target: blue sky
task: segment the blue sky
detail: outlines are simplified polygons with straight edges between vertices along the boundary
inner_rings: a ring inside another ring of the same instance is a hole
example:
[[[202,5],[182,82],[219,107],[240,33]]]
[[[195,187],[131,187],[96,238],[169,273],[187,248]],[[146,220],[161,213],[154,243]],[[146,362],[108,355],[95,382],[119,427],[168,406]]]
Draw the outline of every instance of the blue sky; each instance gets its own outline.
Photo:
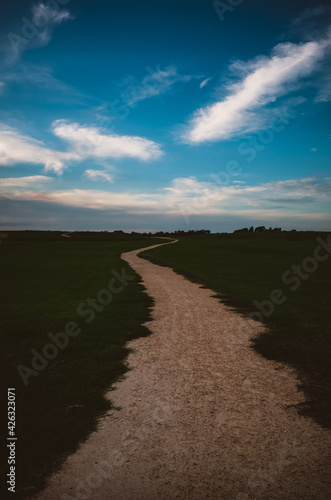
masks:
[[[314,1],[198,0],[169,0],[165,2],[48,0],[44,2],[14,1],[3,8],[0,32],[0,223],[2,229],[104,230],[147,231],[204,228],[222,232],[253,225],[280,226],[285,229],[330,230],[331,177],[330,160],[331,136],[331,5]]]

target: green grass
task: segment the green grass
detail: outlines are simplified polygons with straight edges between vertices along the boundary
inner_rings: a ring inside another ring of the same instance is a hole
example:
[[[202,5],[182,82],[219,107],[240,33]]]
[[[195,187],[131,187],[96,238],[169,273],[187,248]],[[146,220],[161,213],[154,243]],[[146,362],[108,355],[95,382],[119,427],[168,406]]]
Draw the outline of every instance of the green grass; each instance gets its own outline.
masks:
[[[120,257],[120,253],[153,244],[159,240],[117,234],[97,233],[78,233],[70,238],[61,237],[59,233],[22,232],[10,234],[0,247],[1,288],[0,297],[2,309],[1,337],[2,351],[1,369],[5,372],[0,376],[9,386],[16,388],[17,425],[17,474],[18,498],[28,496],[42,487],[48,474],[59,466],[65,457],[76,449],[79,442],[85,439],[97,426],[97,418],[109,411],[111,405],[104,395],[114,381],[126,372],[125,359],[129,351],[125,345],[128,340],[149,334],[149,330],[141,324],[150,318],[151,298],[145,293],[139,277]],[[61,332],[69,321],[76,322],[81,331],[79,335],[70,339],[68,344],[44,369],[28,377],[26,387],[17,371],[17,365],[31,366],[31,348],[42,354],[44,346],[52,341],[47,337],[49,332],[56,333]],[[112,302],[104,307],[104,311],[96,312],[94,321],[86,323],[87,316],[79,316],[75,308],[89,297],[96,297],[99,290],[107,288],[113,268],[120,273],[124,265],[128,275],[135,277],[120,293],[114,294]]]
[[[282,233],[215,235],[183,238],[176,244],[157,248],[143,253],[142,256],[158,264],[169,266],[185,276],[214,290],[228,304],[236,307],[241,312],[247,314],[257,310],[254,301],[270,300],[270,294],[275,289],[280,289],[287,298],[283,304],[275,306],[274,312],[268,317],[263,317],[269,331],[252,340],[253,346],[262,354],[268,358],[287,363],[296,369],[303,389],[308,399],[309,403],[297,408],[301,413],[313,416],[320,424],[331,427],[331,331],[330,327],[331,293],[330,281],[331,275],[331,256],[324,262],[320,262],[316,271],[309,274],[307,279],[301,281],[300,285],[296,291],[290,290],[294,283],[285,283],[282,279],[283,273],[290,269],[288,278],[293,276],[292,265],[300,265],[305,258],[312,256],[317,245],[316,236],[326,240],[327,233]]]

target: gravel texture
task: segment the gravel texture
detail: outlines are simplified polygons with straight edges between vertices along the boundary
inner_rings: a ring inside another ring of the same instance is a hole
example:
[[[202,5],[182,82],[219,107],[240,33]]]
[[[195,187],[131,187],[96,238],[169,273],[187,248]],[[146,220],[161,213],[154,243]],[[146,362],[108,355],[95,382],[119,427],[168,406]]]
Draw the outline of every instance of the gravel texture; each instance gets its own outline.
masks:
[[[154,298],[153,320],[147,324],[153,335],[128,343],[135,352],[129,355],[128,364],[131,369],[107,396],[122,410],[112,412],[101,420],[98,431],[92,434],[76,453],[68,458],[61,470],[50,478],[46,489],[35,498],[45,500],[62,499],[125,500],[286,499],[331,499],[330,459],[331,432],[320,427],[309,418],[299,416],[293,405],[305,400],[297,388],[297,379],[291,370],[284,365],[266,360],[251,348],[249,339],[262,329],[259,323],[246,319],[213,296],[213,292],[187,280],[170,269],[158,266],[138,257],[139,250],[121,255],[142,277],[148,293]]]

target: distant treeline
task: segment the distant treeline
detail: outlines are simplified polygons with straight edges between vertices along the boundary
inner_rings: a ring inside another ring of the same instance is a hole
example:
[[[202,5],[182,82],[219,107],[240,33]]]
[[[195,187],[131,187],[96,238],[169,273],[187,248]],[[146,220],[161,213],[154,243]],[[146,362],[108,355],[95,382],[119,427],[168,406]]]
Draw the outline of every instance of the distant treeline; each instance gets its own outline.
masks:
[[[264,226],[259,226],[254,229],[254,228],[252,225],[249,229],[247,228],[239,229],[234,231],[234,233],[240,233],[257,232],[274,231],[279,232],[281,231],[281,227],[277,228],[268,227],[270,228],[268,229]]]
[[[252,226],[249,228],[244,228],[236,230],[231,233],[223,232],[211,233],[211,231],[206,229],[192,230],[159,231],[155,232],[138,232],[132,231],[129,233],[121,230],[109,231],[105,230],[101,231],[54,231],[50,230],[46,231],[25,230],[21,231],[9,230],[0,234],[0,243],[10,240],[23,241],[63,241],[68,244],[73,241],[117,241],[138,240],[148,238],[163,237],[176,238],[183,237],[204,236],[228,238],[243,238],[250,237],[254,234],[259,238],[281,238],[289,240],[296,240],[316,238],[321,232],[311,231],[283,230],[279,227],[267,229],[265,226],[259,226],[255,228]]]
[[[168,232],[160,231],[153,233],[144,233],[142,234],[152,235],[158,237],[172,237],[192,235],[192,236],[197,235],[209,235],[211,231],[209,230],[202,229],[200,230],[190,230],[186,231],[182,230],[176,230],[172,232]],[[138,234],[134,232],[133,232],[130,234]]]

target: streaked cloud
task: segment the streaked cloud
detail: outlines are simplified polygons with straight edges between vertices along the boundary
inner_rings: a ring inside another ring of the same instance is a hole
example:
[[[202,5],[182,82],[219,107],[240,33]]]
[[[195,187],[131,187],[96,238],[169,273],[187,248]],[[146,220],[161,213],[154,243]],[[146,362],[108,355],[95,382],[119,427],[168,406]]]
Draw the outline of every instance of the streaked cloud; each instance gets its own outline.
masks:
[[[130,106],[134,106],[138,102],[165,93],[174,85],[179,82],[188,82],[194,77],[190,75],[180,75],[176,66],[169,66],[162,70],[158,64],[156,71],[149,67],[146,68],[147,75],[140,82],[130,77],[125,80],[123,84],[126,88],[122,93],[122,98],[125,103]]]
[[[122,211],[126,213],[145,213],[158,211],[162,211],[163,207],[157,195],[142,194],[138,194],[130,192],[114,192],[99,190],[70,189],[66,190],[46,191],[41,191],[27,190],[23,192],[13,191],[11,192],[0,189],[0,194],[5,197],[15,200],[36,201],[54,203],[69,207],[74,207],[87,208],[95,210],[107,210],[114,209]]]
[[[49,183],[54,182],[55,178],[41,175],[35,175],[33,176],[20,177],[12,178],[1,178],[0,181],[1,188],[9,188],[13,187],[18,188],[42,188],[46,187]]]
[[[17,163],[26,163],[40,165],[44,165],[45,171],[53,171],[61,174],[68,161],[77,160],[78,156],[74,153],[57,151],[49,148],[42,142],[22,134],[16,130],[3,125],[0,129],[0,165],[5,166],[11,166]]]
[[[32,6],[32,21],[36,26],[43,27],[49,29],[50,25],[55,24],[55,25],[60,24],[66,20],[73,19],[73,17],[68,10],[62,10],[54,9],[49,2],[45,3],[41,2],[40,3]]]
[[[239,60],[231,65],[231,70],[240,75],[240,79],[234,83],[230,83],[227,87],[227,97],[211,105],[196,111],[182,135],[182,140],[192,144],[196,144],[208,141],[218,141],[232,138],[243,134],[261,129],[265,125],[262,111],[268,104],[273,103],[280,97],[292,91],[301,78],[310,75],[316,68],[318,63],[322,60],[331,44],[331,35],[323,39],[302,44],[286,43],[279,44],[274,48],[270,57],[262,56],[246,63]]]
[[[27,17],[23,16],[21,19],[22,22],[21,31],[17,33],[11,32],[7,34],[7,36],[10,46],[10,51],[7,55],[9,60],[17,60],[22,52],[26,50],[47,45],[52,38],[55,27],[66,21],[74,19],[74,18],[67,9],[59,9],[58,3],[54,2],[56,9],[52,3],[53,2],[40,2],[31,6],[31,15]]]
[[[84,176],[93,181],[102,181],[113,182],[113,176],[109,171],[105,170],[101,171],[102,170],[96,170],[88,169],[84,171]]]
[[[114,210],[127,214],[132,213],[136,214],[199,215],[236,215],[252,217],[270,218],[270,214],[299,215],[307,212],[308,205],[313,217],[314,213],[328,213],[331,199],[331,178],[319,178],[315,177],[300,179],[292,179],[261,184],[254,186],[233,184],[225,186],[219,186],[215,183],[198,181],[195,177],[174,179],[169,186],[154,192],[136,193],[132,191],[119,192],[106,190],[82,189],[48,189],[47,185],[49,181],[41,175],[31,179],[27,178],[6,181],[0,185],[0,195],[6,199],[36,202],[53,203],[68,207],[97,210]],[[27,187],[24,191],[15,189],[20,185]]]
[[[330,23],[331,17],[331,6],[326,4],[321,3],[312,7],[308,7],[295,18],[290,25],[290,29],[289,30],[291,35],[297,35],[303,37],[307,40],[312,39],[320,34],[323,29]]]
[[[161,150],[160,145],[153,141],[137,136],[129,136],[110,134],[103,132],[100,128],[92,126],[81,126],[80,124],[67,122],[63,120],[58,120],[53,123],[53,130],[54,134],[69,143],[73,151],[78,155],[84,158],[90,157],[99,159],[110,158],[134,158],[142,160],[150,160],[160,158],[163,154]]]
[[[71,99],[76,95],[83,96],[77,90],[61,81],[54,76],[54,70],[50,67],[33,64],[25,64],[21,62],[16,64],[14,69],[9,69],[2,78],[8,83],[15,82],[35,85],[43,89],[57,93],[56,97],[59,98],[59,93],[64,94]]]
[[[319,78],[318,87],[319,87],[317,96],[314,100],[319,103],[331,101],[331,74],[330,69],[331,64],[330,65],[330,66],[324,68],[324,73],[320,79]],[[330,59],[329,63],[331,63],[331,61]]]
[[[44,171],[53,171],[60,175],[69,163],[82,161],[89,158],[101,161],[108,158],[134,158],[140,160],[146,160],[157,159],[163,154],[159,145],[153,141],[137,136],[124,136],[105,134],[96,127],[83,127],[76,123],[70,123],[59,120],[53,123],[53,131],[56,136],[66,141],[70,147],[69,151],[61,151],[47,147],[43,142],[22,134],[17,130],[4,124],[0,126],[0,166],[10,166],[21,163],[44,165]]]
[[[173,180],[171,186],[164,189],[169,193],[169,205],[178,207],[187,214],[208,213],[217,213],[225,208],[233,213],[248,207],[254,207],[258,210],[271,210],[275,204],[281,205],[282,209],[292,212],[296,210],[302,211],[307,204],[330,204],[331,198],[331,179],[314,177],[265,183],[253,186],[238,184],[238,181],[230,185],[221,186],[216,183],[199,181],[194,177],[188,178],[178,178]]]
[[[211,77],[204,79],[200,84],[200,86],[199,84],[200,89],[206,86],[211,79],[212,81],[212,77]]]

